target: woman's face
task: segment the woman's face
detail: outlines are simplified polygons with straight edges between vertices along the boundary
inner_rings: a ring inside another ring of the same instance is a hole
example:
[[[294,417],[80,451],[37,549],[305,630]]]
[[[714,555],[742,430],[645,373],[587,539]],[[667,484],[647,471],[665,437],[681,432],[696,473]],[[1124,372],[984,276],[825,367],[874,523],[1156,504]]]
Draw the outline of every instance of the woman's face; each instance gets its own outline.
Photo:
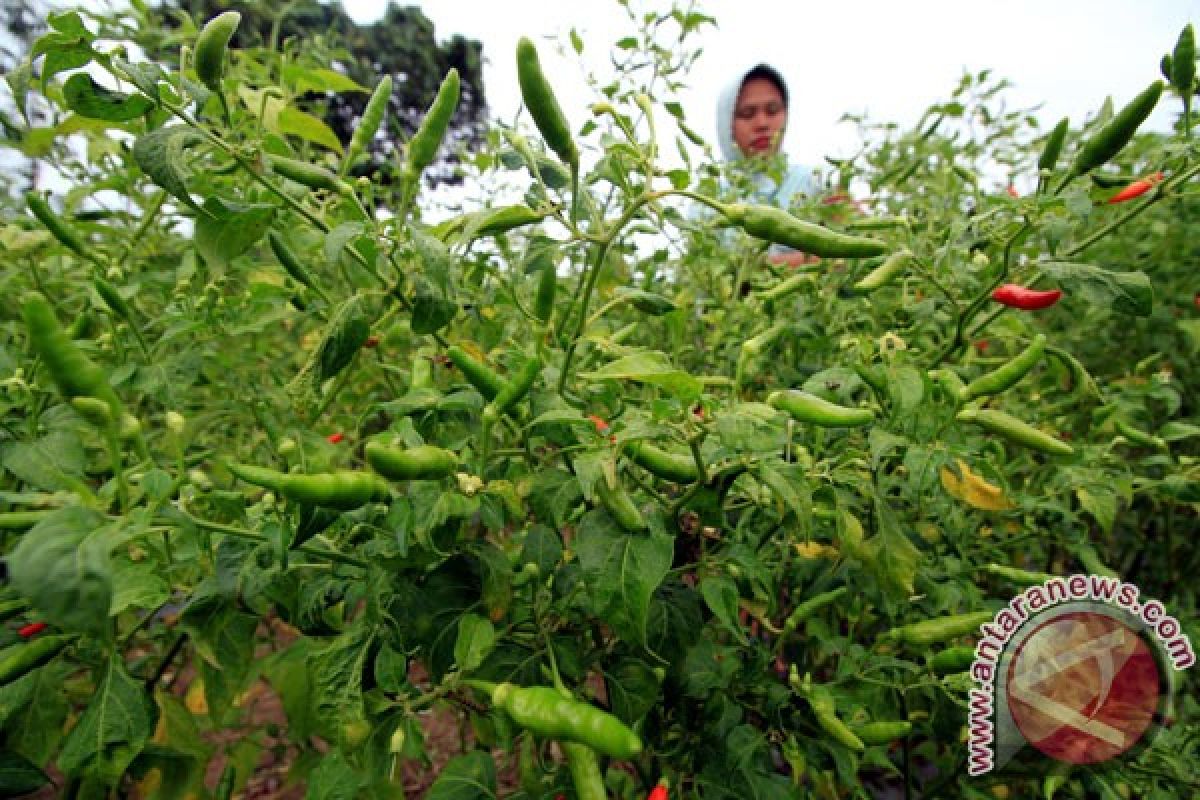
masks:
[[[745,82],[740,90],[734,112],[733,127],[733,139],[740,149],[747,157],[773,154],[778,150],[787,118],[787,112],[781,92],[773,82],[765,78],[755,77]]]

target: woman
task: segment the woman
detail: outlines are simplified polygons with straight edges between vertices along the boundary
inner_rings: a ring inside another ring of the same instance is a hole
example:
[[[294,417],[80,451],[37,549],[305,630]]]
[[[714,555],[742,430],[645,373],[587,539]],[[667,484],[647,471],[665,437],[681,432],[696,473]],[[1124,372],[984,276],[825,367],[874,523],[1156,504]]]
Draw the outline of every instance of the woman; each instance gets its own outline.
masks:
[[[735,190],[742,195],[741,199],[788,208],[806,196],[812,196],[818,191],[812,168],[789,164],[779,150],[788,119],[788,93],[786,84],[778,71],[766,64],[760,64],[740,74],[719,94],[717,113],[718,141],[722,155],[729,166]],[[772,245],[767,255],[772,263],[794,266],[815,261],[815,257],[778,245]]]

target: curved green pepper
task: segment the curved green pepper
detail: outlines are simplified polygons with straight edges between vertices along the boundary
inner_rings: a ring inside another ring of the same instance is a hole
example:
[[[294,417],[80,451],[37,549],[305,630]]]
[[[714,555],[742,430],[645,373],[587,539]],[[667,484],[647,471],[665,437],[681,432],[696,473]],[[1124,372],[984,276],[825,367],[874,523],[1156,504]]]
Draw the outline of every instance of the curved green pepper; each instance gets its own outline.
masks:
[[[270,490],[292,501],[341,510],[351,510],[373,502],[382,502],[390,496],[390,489],[377,475],[346,470],[329,473],[308,475],[281,473],[270,469],[249,465],[231,463],[226,465],[231,473],[244,481]]]
[[[436,480],[453,475],[459,467],[459,459],[455,453],[432,445],[426,445],[405,449],[393,448],[376,441],[370,441],[365,445],[364,452],[365,457],[370,466],[381,475],[392,480],[402,481],[413,480]]]
[[[1046,342],[1046,336],[1039,333],[1024,351],[999,368],[967,384],[959,394],[959,400],[964,403],[979,397],[998,394],[1012,387],[1031,371],[1042,358]]]
[[[780,390],[769,393],[767,403],[774,408],[785,411],[798,421],[823,427],[857,427],[871,424],[875,419],[875,412],[864,408],[850,408],[838,405],[812,394],[797,390]]]
[[[965,409],[956,414],[957,421],[973,423],[986,430],[1010,441],[1050,455],[1072,455],[1075,451],[1070,445],[1004,412],[987,409],[983,410]]]

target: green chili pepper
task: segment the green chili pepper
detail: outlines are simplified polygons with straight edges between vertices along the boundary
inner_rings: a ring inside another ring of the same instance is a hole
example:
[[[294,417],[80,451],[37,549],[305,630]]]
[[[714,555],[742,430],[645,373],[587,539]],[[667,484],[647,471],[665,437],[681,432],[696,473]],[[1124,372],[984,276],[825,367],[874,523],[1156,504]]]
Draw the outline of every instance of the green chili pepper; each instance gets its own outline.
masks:
[[[27,191],[25,197],[27,206],[33,214],[59,242],[78,255],[86,258],[90,258],[87,246],[77,233],[66,224],[51,208],[45,196],[38,191]]]
[[[1015,584],[1025,586],[1040,585],[1056,577],[1047,573],[1033,572],[998,564],[991,563],[984,566],[984,571],[988,573],[1007,580]]]
[[[855,231],[873,231],[894,229],[908,225],[909,221],[907,217],[885,216],[881,217],[867,217],[851,220],[845,223],[844,227],[848,230]]]
[[[235,11],[227,11],[209,20],[198,35],[195,46],[193,63],[198,77],[203,85],[214,92],[220,92],[225,63],[226,51],[229,43],[240,22],[241,14]]]
[[[964,403],[979,397],[999,394],[1015,385],[1036,366],[1043,356],[1047,336],[1039,333],[1024,351],[999,368],[974,380],[963,388],[959,395],[960,402]]]
[[[607,800],[607,793],[603,778],[595,752],[585,745],[563,742],[559,744],[566,758],[577,800]]]
[[[853,285],[852,290],[858,293],[868,293],[876,290],[890,283],[909,268],[913,261],[912,253],[903,249],[888,256],[885,261],[866,275]]]
[[[757,294],[758,298],[765,302],[777,302],[795,293],[806,286],[813,286],[815,279],[810,271],[801,271],[776,284],[772,287]]]
[[[451,346],[447,351],[447,355],[453,364],[460,369],[468,381],[489,401],[493,399],[506,387],[507,383],[504,379],[488,367],[476,360],[459,346]]]
[[[131,325],[135,324],[132,310],[125,299],[120,295],[116,287],[103,278],[97,277],[93,280],[94,288],[108,307]]]
[[[66,398],[93,397],[103,401],[109,406],[113,419],[121,419],[123,412],[122,404],[109,383],[104,371],[77,348],[72,340],[67,337],[48,302],[42,296],[34,294],[27,299],[23,308],[24,318],[32,347],[43,360],[52,379]]]
[[[642,743],[639,737],[618,718],[588,703],[570,699],[555,689],[547,687],[520,687],[510,683],[502,683],[491,688],[492,702],[507,713],[519,726],[540,736],[582,744],[606,756],[623,760],[632,759],[642,751]]]
[[[855,364],[853,368],[855,372],[859,377],[873,392],[880,401],[887,399],[890,395],[889,387],[885,372],[882,367]]]
[[[43,636],[12,648],[10,653],[0,660],[0,687],[7,686],[37,668],[47,664],[78,638],[75,634]]]
[[[943,675],[963,672],[970,669],[975,660],[975,648],[971,646],[955,646],[938,652],[928,659],[927,664],[935,674]]]
[[[776,324],[767,330],[744,341],[740,349],[748,356],[755,356],[761,354],[782,335],[791,329],[791,321],[783,321]]]
[[[818,611],[840,599],[848,593],[849,589],[844,586],[817,595],[797,605],[785,621],[779,636],[780,644],[806,620]]]
[[[327,190],[338,194],[347,195],[353,192],[352,186],[330,170],[309,162],[276,155],[269,155],[266,160],[276,174],[309,188]]]
[[[413,358],[410,374],[409,390],[432,389],[436,388],[433,378],[432,363],[430,359],[420,354],[416,354]]]
[[[434,162],[459,101],[460,91],[460,78],[457,69],[451,68],[443,80],[436,95],[416,133],[408,143],[407,154],[408,173],[411,180],[416,180],[425,169]]]
[[[956,402],[965,387],[965,384],[959,375],[949,368],[940,368],[928,372],[929,377]]]
[[[1165,53],[1160,60],[1160,71],[1164,79],[1169,82],[1172,80],[1173,68],[1172,57],[1170,53]]]
[[[343,165],[347,169],[364,153],[369,149],[385,118],[393,90],[393,80],[391,75],[384,75],[375,88],[354,131],[349,145],[343,158]]]
[[[1050,455],[1071,455],[1075,452],[1070,445],[1063,441],[1043,432],[1012,416],[1000,411],[987,409],[983,410],[965,409],[957,414],[956,419],[961,422],[969,422],[1010,441]]]
[[[497,208],[489,211],[475,229],[475,236],[494,236],[521,227],[542,221],[546,217],[546,213],[533,210],[524,204],[516,204]]]
[[[699,471],[692,454],[674,453],[664,450],[649,442],[640,440],[626,444],[626,453],[632,461],[656,476],[676,483],[687,484],[694,483],[699,480]]]
[[[1064,184],[1075,177],[1082,175],[1110,160],[1129,142],[1139,127],[1154,109],[1161,95],[1163,84],[1157,80],[1116,114],[1111,121],[1087,140],[1076,154],[1069,171],[1064,180]]]
[[[74,410],[89,423],[102,430],[108,430],[114,422],[111,409],[108,404],[98,398],[86,396],[72,398],[69,402]]]
[[[857,427],[871,424],[875,419],[874,411],[864,408],[850,408],[838,405],[812,394],[798,390],[780,390],[769,393],[767,403],[774,408],[785,411],[798,421],[822,427]]]
[[[882,638],[919,646],[933,644],[977,632],[980,626],[992,620],[993,612],[975,612],[966,614],[936,618],[892,629],[884,633]]]
[[[1152,448],[1165,452],[1169,449],[1167,443],[1162,438],[1141,430],[1133,426],[1120,416],[1114,420],[1114,425],[1117,431],[1129,441],[1134,444]]]
[[[18,616],[24,612],[29,608],[29,604],[25,599],[15,598],[17,599],[0,600],[0,622],[5,622]]]
[[[1038,170],[1048,172],[1053,171],[1056,167],[1064,145],[1066,136],[1069,130],[1069,117],[1064,117],[1056,125],[1048,135],[1038,162]]]
[[[1093,546],[1088,543],[1079,543],[1072,546],[1071,549],[1082,565],[1090,574],[1113,578],[1120,578],[1119,574],[1104,563]]]
[[[455,453],[435,446],[425,445],[407,449],[390,448],[377,441],[371,441],[366,444],[364,451],[365,458],[372,468],[385,477],[395,481],[418,480],[435,480],[451,476],[458,470],[459,460]]]
[[[801,220],[785,210],[774,206],[735,204],[723,207],[722,211],[730,220],[751,235],[770,242],[787,246],[812,255],[833,258],[867,258],[885,254],[888,249],[887,244],[878,240],[836,232],[824,227]]]
[[[367,473],[344,470],[330,473],[305,475],[282,473],[270,469],[249,465],[231,463],[226,466],[232,474],[244,481],[270,490],[292,501],[342,510],[351,510],[373,502],[382,502],[390,496],[390,489],[378,476]]]
[[[496,395],[484,410],[484,419],[494,421],[510,411],[529,393],[541,370],[541,363],[538,358],[534,357],[525,360],[514,376]]]
[[[557,271],[555,266],[552,262],[546,264],[543,268],[540,275],[534,302],[534,316],[543,323],[548,323],[553,313],[557,286]]]
[[[813,710],[815,718],[820,728],[832,737],[835,741],[852,750],[862,752],[865,748],[864,742],[836,715],[836,705],[832,694],[827,687],[819,685],[810,685],[806,687],[805,696]]]
[[[324,292],[311,274],[285,240],[282,235],[275,231],[270,231],[267,238],[272,251],[289,276],[303,286],[313,290],[324,299],[328,300]]]
[[[565,163],[577,171],[579,162],[579,152],[571,135],[570,127],[549,83],[543,72],[535,45],[525,36],[518,41],[516,58],[518,78],[523,101],[548,147]]]
[[[0,530],[19,531],[27,530],[37,524],[52,512],[48,510],[36,510],[34,511],[12,511],[0,513]]]
[[[912,732],[912,724],[904,720],[897,720],[893,721],[876,721],[853,727],[852,732],[866,745],[883,745],[906,737]]]
[[[610,487],[606,478],[602,477],[595,485],[595,491],[603,506],[622,528],[628,531],[636,533],[646,529],[646,522],[638,508],[626,491],[618,478],[614,486]]]
[[[1190,98],[1195,89],[1196,70],[1195,66],[1196,54],[1195,35],[1193,25],[1189,22],[1181,31],[1172,54],[1170,74],[1170,81],[1172,85],[1184,99],[1185,106],[1190,107]]]

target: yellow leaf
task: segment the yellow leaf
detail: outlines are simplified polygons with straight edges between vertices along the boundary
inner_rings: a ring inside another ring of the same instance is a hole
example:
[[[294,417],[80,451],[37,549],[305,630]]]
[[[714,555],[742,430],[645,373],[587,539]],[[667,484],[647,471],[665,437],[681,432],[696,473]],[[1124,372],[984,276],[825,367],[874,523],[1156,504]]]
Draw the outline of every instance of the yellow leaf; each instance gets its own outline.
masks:
[[[797,543],[794,546],[797,553],[802,559],[809,560],[816,560],[822,558],[836,559],[840,554],[837,548],[826,544],[809,541],[811,542]]]
[[[206,699],[204,683],[201,678],[196,678],[188,687],[185,697],[185,704],[188,710],[195,715],[206,715],[210,712]]]
[[[971,471],[966,463],[960,459],[956,462],[961,473],[961,478],[946,466],[940,470],[941,483],[949,494],[975,508],[983,510],[1000,511],[1012,509],[1014,505],[1004,494],[1002,490]]]
[[[941,540],[941,533],[939,527],[927,522],[917,524],[916,530],[923,540],[930,543],[936,543]]]

